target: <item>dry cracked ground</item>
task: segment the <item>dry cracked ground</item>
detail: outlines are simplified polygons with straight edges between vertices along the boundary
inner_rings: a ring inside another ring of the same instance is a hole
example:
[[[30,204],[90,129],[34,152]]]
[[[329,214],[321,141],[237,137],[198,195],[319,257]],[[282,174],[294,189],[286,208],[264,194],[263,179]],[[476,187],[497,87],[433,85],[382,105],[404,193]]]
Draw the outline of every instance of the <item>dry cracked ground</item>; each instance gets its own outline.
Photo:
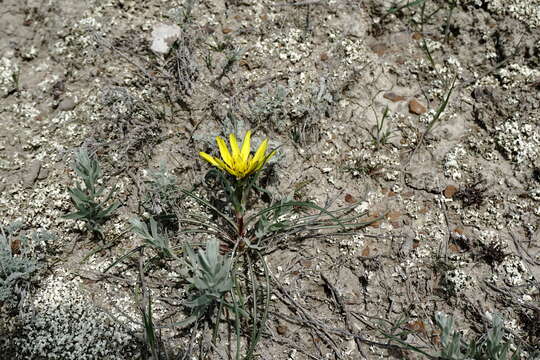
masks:
[[[254,143],[266,138],[277,151],[260,178],[276,198],[290,198],[336,209],[352,205],[370,225],[339,236],[319,234],[287,238],[265,255],[272,281],[268,312],[253,359],[418,359],[443,357],[444,340],[435,319],[438,313],[451,315],[464,344],[486,335],[497,315],[503,319],[504,339],[521,359],[537,359],[540,349],[540,0],[436,0],[398,1],[368,0],[84,0],[0,0],[0,305],[0,359],[151,359],[144,341],[137,260],[134,253],[109,266],[144,240],[131,230],[130,219],[169,214],[160,218],[174,246],[205,239],[180,232],[173,219],[206,210],[181,194],[180,188],[209,194],[208,165],[197,155],[200,150],[216,155],[215,136],[254,130]],[[248,323],[237,338],[231,316],[224,318],[215,339],[201,321],[200,326],[171,326],[188,316],[186,274],[180,266],[154,258],[148,250],[145,285],[152,295],[152,313],[164,359],[227,359],[242,355],[251,339]],[[72,167],[75,151],[83,147],[96,156],[103,170],[102,186],[117,189],[113,197],[122,205],[103,226],[103,238],[92,236],[82,222],[61,217],[75,210],[67,190],[79,181]],[[159,29],[173,30],[165,42],[151,45]],[[254,206],[268,206],[268,197],[263,194]]]

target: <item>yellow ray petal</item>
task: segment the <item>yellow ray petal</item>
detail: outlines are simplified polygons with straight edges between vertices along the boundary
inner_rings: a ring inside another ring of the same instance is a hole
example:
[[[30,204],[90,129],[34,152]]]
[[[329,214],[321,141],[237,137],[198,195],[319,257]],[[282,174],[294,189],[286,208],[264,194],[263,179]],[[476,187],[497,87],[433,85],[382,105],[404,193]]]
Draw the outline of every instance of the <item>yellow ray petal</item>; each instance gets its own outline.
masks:
[[[264,164],[266,164],[269,159],[275,154],[277,150],[274,150],[269,154],[259,163],[257,168],[254,170],[256,171],[260,170]]]
[[[233,165],[233,160],[226,144],[224,140],[220,137],[216,137],[216,141],[218,145],[220,151],[221,157],[226,164],[230,167],[234,166]]]
[[[268,140],[266,138],[261,144],[257,150],[253,158],[253,161],[257,163],[261,162],[265,159],[264,158],[268,144]]]
[[[231,147],[232,155],[233,158],[236,162],[236,160],[240,154],[240,150],[236,137],[232,132],[229,136],[230,143]]]
[[[241,155],[244,162],[247,162],[250,152],[250,144],[251,132],[250,130],[246,132],[243,142],[242,146]]]
[[[248,169],[246,173],[247,175],[251,174],[256,171],[259,167],[259,163],[255,161],[254,162],[252,158],[252,160],[249,165]]]
[[[214,158],[218,165],[217,166],[223,170],[230,173],[231,174],[236,176],[236,171],[221,160],[216,158]]]
[[[218,163],[217,163],[213,157],[208,154],[203,152],[199,152],[199,155],[205,160],[211,164],[219,167]]]

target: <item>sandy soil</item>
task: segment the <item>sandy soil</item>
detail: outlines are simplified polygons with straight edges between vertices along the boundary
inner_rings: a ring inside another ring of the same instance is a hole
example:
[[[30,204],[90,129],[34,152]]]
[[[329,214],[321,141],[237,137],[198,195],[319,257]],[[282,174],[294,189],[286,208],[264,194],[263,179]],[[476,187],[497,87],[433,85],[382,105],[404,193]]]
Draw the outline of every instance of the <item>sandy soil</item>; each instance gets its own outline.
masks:
[[[130,229],[129,218],[163,214],[172,203],[177,211],[193,212],[194,204],[179,196],[175,188],[204,190],[209,165],[199,158],[198,151],[216,154],[215,137],[253,130],[255,144],[268,137],[272,148],[279,147],[262,178],[274,195],[323,204],[330,198],[334,209],[355,203],[373,223],[349,236],[293,238],[266,257],[276,283],[264,332],[255,353],[257,359],[418,359],[427,357],[403,345],[412,344],[437,357],[441,338],[433,316],[438,312],[451,314],[464,337],[471,340],[485,333],[495,313],[503,315],[507,339],[521,348],[520,358],[533,358],[540,348],[540,0],[382,1],[187,0],[183,1],[136,0],[42,1],[0,0],[0,225],[22,224],[9,238],[10,242],[47,231],[50,236],[35,237],[25,245],[41,265],[14,304],[5,302],[0,313],[0,349],[12,359],[144,359],[140,344],[141,318],[137,310],[137,267],[127,259],[103,275],[105,268],[142,241]],[[103,242],[92,239],[81,222],[61,218],[74,209],[67,190],[78,181],[71,167],[74,150],[83,145],[97,156],[105,172],[104,187],[117,186],[121,207],[105,225]],[[184,318],[185,280],[177,267],[157,263],[147,274],[154,301],[154,319],[157,324],[169,324]],[[207,338],[203,329],[166,328],[161,336],[171,358],[200,358],[188,345],[196,337]],[[178,37],[169,39],[167,55],[151,51],[153,29],[160,24],[178,25]],[[172,183],[169,202],[152,198],[151,174],[163,166]],[[228,340],[224,334],[217,351],[205,358],[225,358]],[[193,239],[169,230],[176,246]]]

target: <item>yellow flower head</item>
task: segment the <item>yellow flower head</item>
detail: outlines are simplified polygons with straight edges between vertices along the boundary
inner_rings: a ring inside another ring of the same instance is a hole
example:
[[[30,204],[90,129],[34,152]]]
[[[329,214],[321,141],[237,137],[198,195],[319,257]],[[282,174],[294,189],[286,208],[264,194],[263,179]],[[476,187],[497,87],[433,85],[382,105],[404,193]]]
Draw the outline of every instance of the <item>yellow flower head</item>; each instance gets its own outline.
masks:
[[[237,140],[234,134],[230,134],[229,138],[231,151],[229,149],[224,139],[218,136],[216,139],[222,159],[211,156],[203,152],[199,152],[200,156],[211,164],[229,173],[238,179],[242,179],[260,170],[265,163],[275,154],[275,150],[267,155],[266,152],[268,145],[268,139],[264,140],[256,151],[254,155],[250,154],[250,145],[251,131],[247,131],[240,149]]]

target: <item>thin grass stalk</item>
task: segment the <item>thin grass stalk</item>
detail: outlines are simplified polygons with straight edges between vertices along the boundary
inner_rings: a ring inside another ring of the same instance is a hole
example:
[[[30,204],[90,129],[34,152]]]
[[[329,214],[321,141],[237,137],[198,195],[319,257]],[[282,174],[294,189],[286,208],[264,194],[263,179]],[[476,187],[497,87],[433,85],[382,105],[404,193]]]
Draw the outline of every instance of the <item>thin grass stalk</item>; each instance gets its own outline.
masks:
[[[211,342],[215,344],[218,335],[219,329],[219,324],[221,313],[223,309],[223,303],[221,302],[219,302],[219,306],[218,306],[216,323],[213,329]]]
[[[236,360],[240,360],[240,348],[241,342],[240,335],[240,312],[238,311],[238,307],[239,305],[236,299],[235,294],[235,290],[238,289],[238,285],[236,279],[236,277],[233,281],[234,284],[233,291],[231,291],[231,295],[233,303],[233,306],[235,318],[235,322],[236,344]]]
[[[341,224],[341,221],[329,211],[325,209],[314,204],[309,203],[305,202],[292,201],[284,204],[275,205],[268,208],[266,208],[251,216],[244,222],[246,226],[254,220],[263,215],[274,210],[279,209],[285,207],[292,207],[294,206],[310,208],[320,211],[322,216],[323,213],[329,216],[335,220],[339,224]]]
[[[256,338],[257,328],[257,285],[256,287],[257,280],[253,270],[253,264],[251,261],[249,254],[245,256],[247,263],[248,271],[248,275],[246,278],[246,283],[251,281],[252,303],[252,311],[251,316],[253,323],[251,331],[251,337],[250,342],[245,358],[246,360],[250,359],[255,346],[254,339]]]
[[[427,45],[425,38],[425,36],[423,36],[424,32],[425,12],[426,2],[423,2],[421,8],[421,24],[422,42],[422,46],[433,68],[435,68],[435,62]]]
[[[208,202],[196,196],[190,192],[186,190],[181,190],[184,194],[192,198],[196,201],[203,205],[208,207],[227,222],[232,228],[237,230],[237,227],[235,223],[227,216],[214,206],[212,205]]]
[[[254,353],[255,348],[259,341],[266,323],[267,319],[271,293],[270,289],[270,285],[269,270],[267,266],[266,262],[264,258],[260,253],[261,252],[256,252],[257,256],[258,256],[259,260],[263,266],[265,279],[265,285],[266,290],[263,309],[263,313],[260,323],[259,321],[259,326],[254,338],[252,338],[250,346],[246,359],[251,358],[253,351]]]

